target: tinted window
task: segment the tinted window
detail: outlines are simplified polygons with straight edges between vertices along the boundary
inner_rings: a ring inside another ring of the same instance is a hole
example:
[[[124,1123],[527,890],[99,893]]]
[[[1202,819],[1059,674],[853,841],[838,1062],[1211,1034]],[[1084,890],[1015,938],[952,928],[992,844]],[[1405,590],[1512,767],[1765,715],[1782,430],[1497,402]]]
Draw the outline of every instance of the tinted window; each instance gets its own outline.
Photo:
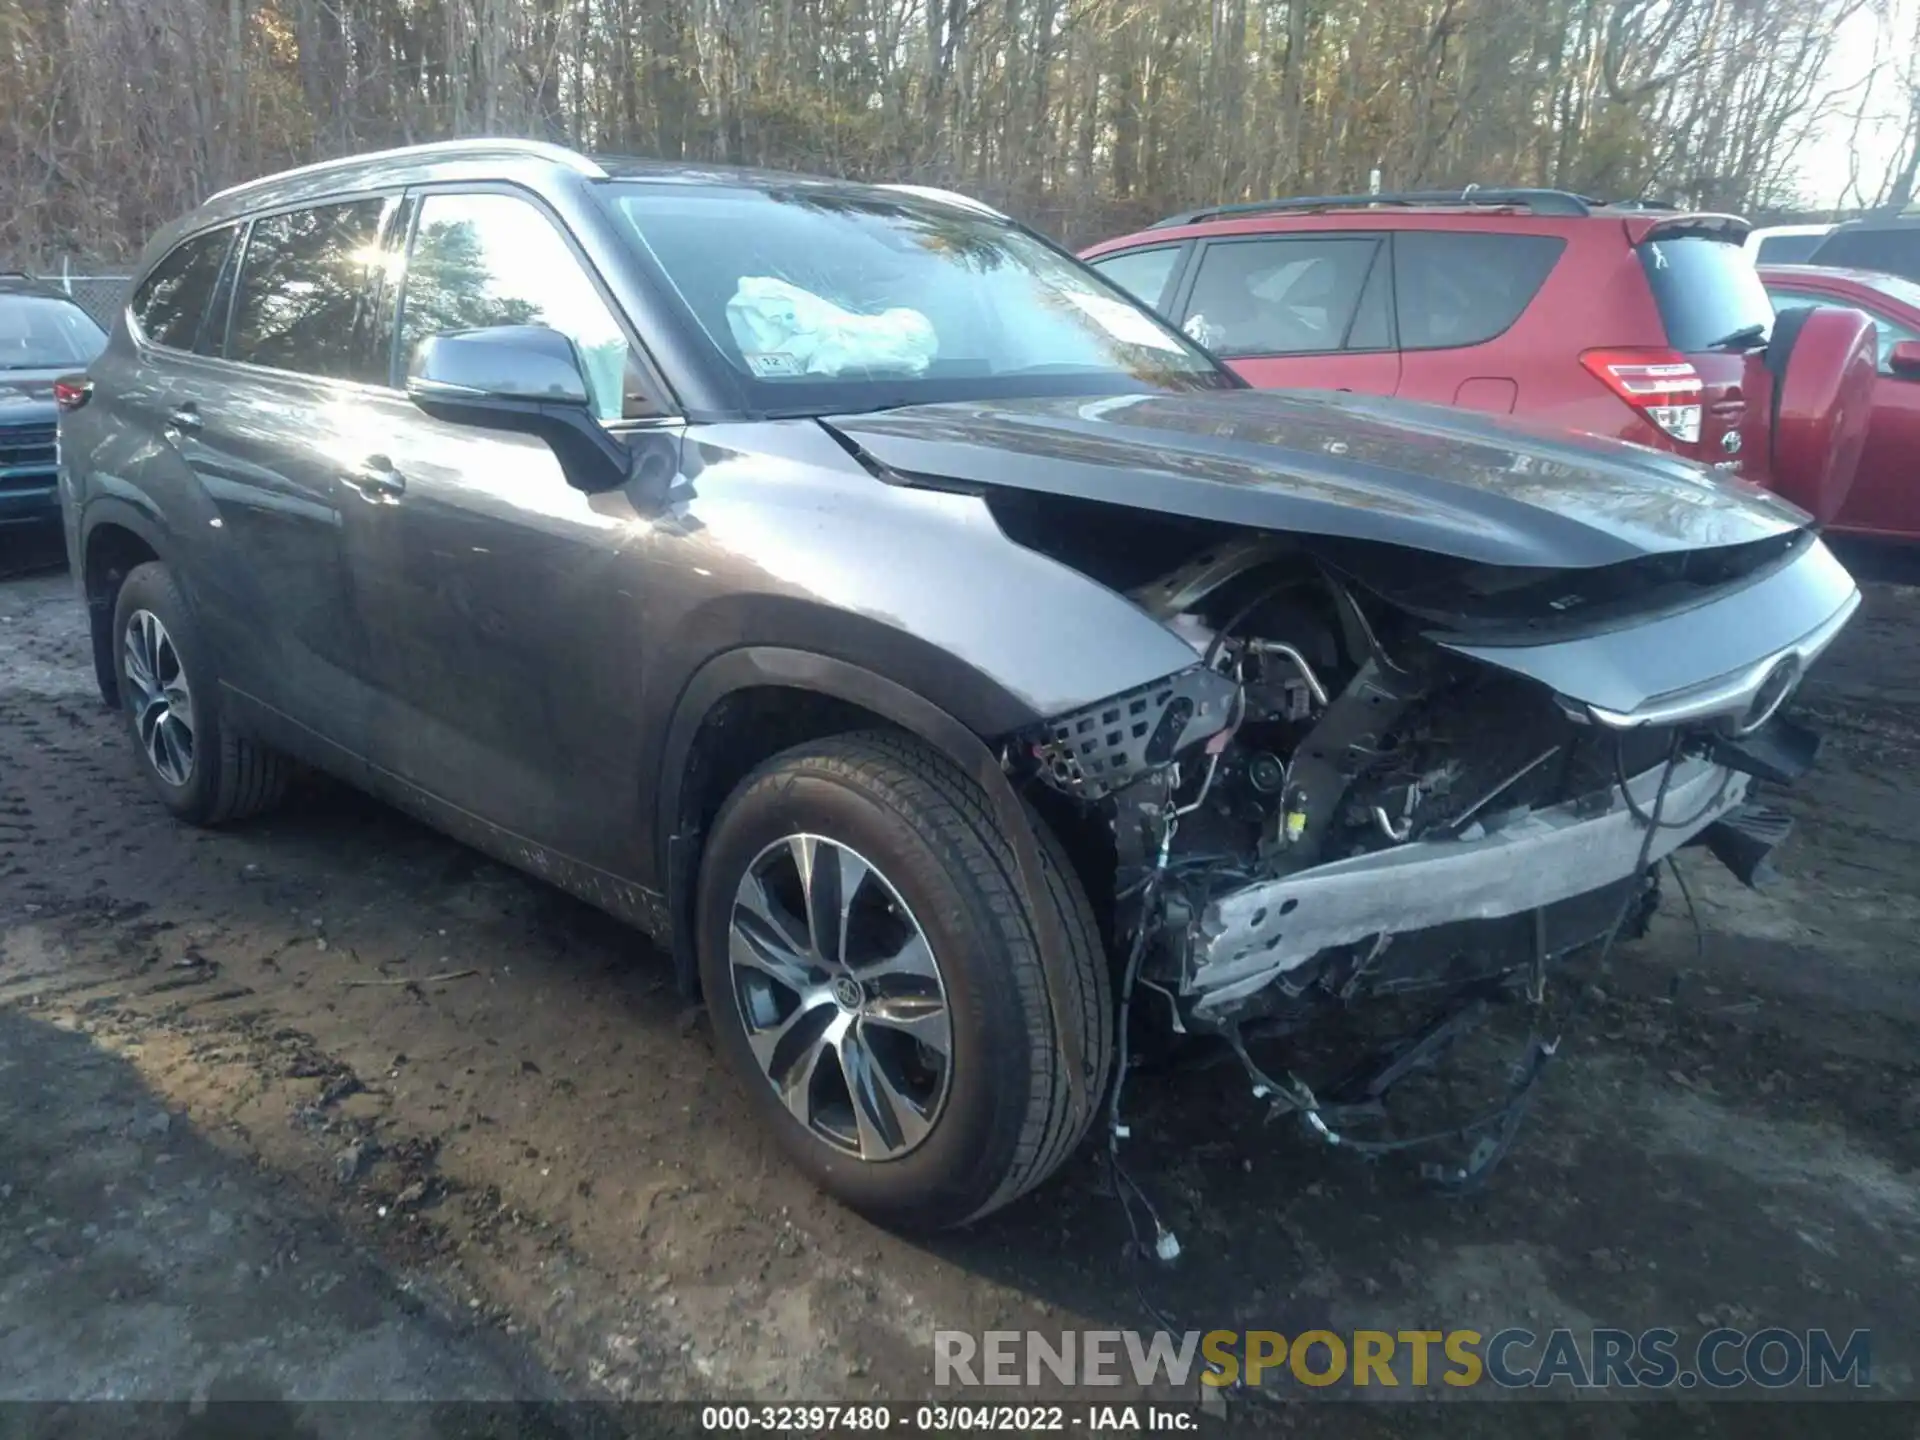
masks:
[[[401,350],[410,365],[422,340],[441,333],[493,326],[539,325],[557,331],[574,341],[601,418],[631,417],[657,413],[641,380],[642,372],[619,324],[564,238],[544,214],[527,201],[500,194],[430,194],[424,198],[408,262],[401,309]]]
[[[1372,269],[1383,246],[1371,238],[1297,239],[1220,242],[1205,245],[1186,307],[1185,332],[1222,356],[1240,356],[1337,351],[1345,347]]]
[[[369,273],[378,264],[377,245],[385,200],[371,199],[272,216],[254,222],[246,244],[233,310],[227,354],[231,359],[309,375],[376,383],[386,380],[385,366],[373,360],[366,309]]]
[[[193,348],[235,230],[231,226],[185,240],[161,260],[133,294],[131,308],[145,337],[153,343],[183,349]]]
[[[1757,264],[1785,264],[1798,263],[1807,259],[1820,244],[1824,236],[1819,233],[1800,235],[1781,235],[1762,238],[1760,242],[1756,259]]]
[[[1920,224],[1878,229],[1838,229],[1831,233],[1812,255],[1812,262],[1823,266],[1852,268],[1886,273],[1920,281]]]
[[[1347,336],[1346,349],[1356,351],[1379,350],[1393,348],[1391,267],[1383,251],[1375,260]]]
[[[689,332],[729,368],[742,395],[774,415],[810,415],[914,402],[1010,396],[1091,395],[1231,385],[1233,380],[1159,318],[1087,267],[1004,219],[909,195],[807,184],[775,189],[634,183],[606,186],[642,256],[682,306]]]
[[[1693,236],[1645,241],[1636,248],[1663,320],[1670,344],[1681,352],[1702,351],[1753,326],[1761,326],[1761,338],[1771,331],[1772,307],[1751,258],[1741,246],[1710,238]]]
[[[1564,249],[1564,239],[1548,236],[1462,231],[1404,231],[1394,237],[1394,277],[1401,349],[1446,348],[1475,345],[1491,340],[1509,329],[1537,294]]]
[[[1091,262],[1092,268],[1146,304],[1158,307],[1164,296],[1164,291],[1180,254],[1180,247],[1172,246],[1130,252],[1098,259]]]
[[[57,297],[0,294],[0,371],[45,369],[86,365],[104,348],[105,334],[78,305]]]

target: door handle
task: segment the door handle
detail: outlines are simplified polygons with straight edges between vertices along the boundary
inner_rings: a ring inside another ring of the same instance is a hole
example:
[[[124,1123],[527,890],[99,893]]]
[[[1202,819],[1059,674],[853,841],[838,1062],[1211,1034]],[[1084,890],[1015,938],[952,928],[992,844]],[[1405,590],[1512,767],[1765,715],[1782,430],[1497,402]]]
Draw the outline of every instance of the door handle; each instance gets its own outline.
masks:
[[[171,409],[166,418],[166,429],[185,434],[198,433],[203,427],[203,422],[196,405],[191,402],[185,402]]]
[[[369,457],[353,472],[345,477],[345,483],[371,502],[391,501],[404,494],[406,487],[404,478],[393,466],[390,460],[382,454]]]

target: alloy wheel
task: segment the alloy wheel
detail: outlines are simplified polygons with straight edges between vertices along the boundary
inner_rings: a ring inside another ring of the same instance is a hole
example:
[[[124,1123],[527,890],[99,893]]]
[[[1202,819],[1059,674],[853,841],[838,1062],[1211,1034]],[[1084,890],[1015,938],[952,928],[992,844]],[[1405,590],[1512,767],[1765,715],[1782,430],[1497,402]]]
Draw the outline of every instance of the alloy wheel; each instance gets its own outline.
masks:
[[[729,928],[729,970],[737,1012],[760,1070],[792,1116],[823,1142],[867,1162],[891,1161],[912,1152],[931,1131],[945,1102],[951,1077],[952,1034],[944,982],[930,942],[893,885],[871,862],[844,844],[802,833],[771,844],[749,865],[736,890]]]
[[[124,639],[124,670],[129,692],[126,702],[134,717],[136,733],[156,774],[175,787],[185,786],[192,774],[195,735],[192,696],[173,641],[160,619],[149,610],[136,610],[129,616]]]

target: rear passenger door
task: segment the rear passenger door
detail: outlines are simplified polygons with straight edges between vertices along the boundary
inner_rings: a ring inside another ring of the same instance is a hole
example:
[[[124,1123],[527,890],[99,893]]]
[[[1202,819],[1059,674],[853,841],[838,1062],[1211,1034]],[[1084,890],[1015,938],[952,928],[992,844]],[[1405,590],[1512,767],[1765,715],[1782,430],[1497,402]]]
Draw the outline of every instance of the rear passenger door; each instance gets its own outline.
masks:
[[[358,455],[377,445],[364,399],[381,363],[373,350],[371,322],[381,233],[398,197],[375,195],[256,217],[241,240],[225,306],[217,303],[208,323],[220,338],[208,347],[223,358],[177,372],[167,400],[169,425],[189,450],[212,507],[222,558],[215,570],[225,591],[213,611],[225,681],[270,712],[259,719],[270,727],[289,718],[300,728],[278,738],[298,750],[313,736],[360,757],[366,754],[371,707],[366,655],[342,544],[342,511],[357,500],[349,487]]]
[[[1173,311],[1183,330],[1256,387],[1343,390],[1391,396],[1399,383],[1400,361],[1393,337],[1390,262],[1384,236],[1377,234],[1316,233],[1311,235],[1234,237],[1202,241]]]
[[[209,313],[241,225],[227,225],[188,237],[163,256],[134,288],[128,303],[125,345],[117,335],[88,370],[95,382],[93,399],[64,420],[64,462],[68,470],[124,478],[147,496],[148,510],[164,524],[206,510],[205,496],[199,492],[197,438],[171,421],[175,398],[188,386],[219,383],[222,367],[208,356]],[[198,609],[208,608],[206,588],[223,553],[218,530],[205,524],[181,525],[167,537],[184,587]],[[217,353],[219,334],[212,334],[212,353]]]
[[[1479,231],[1402,230],[1393,239],[1393,283],[1401,367],[1398,393],[1401,397],[1499,414],[1513,413],[1529,366],[1525,350],[1502,340],[1535,298],[1565,247],[1565,240],[1556,236]],[[1556,336],[1557,352],[1539,359],[1563,367],[1570,357],[1566,336]]]

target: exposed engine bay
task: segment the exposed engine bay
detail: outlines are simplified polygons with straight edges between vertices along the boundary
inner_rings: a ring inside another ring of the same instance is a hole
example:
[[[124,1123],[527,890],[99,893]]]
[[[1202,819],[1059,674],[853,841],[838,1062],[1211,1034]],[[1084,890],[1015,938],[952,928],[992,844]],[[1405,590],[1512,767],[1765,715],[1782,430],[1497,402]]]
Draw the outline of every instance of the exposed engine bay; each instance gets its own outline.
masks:
[[[1538,997],[1556,962],[1644,927],[1656,902],[1657,865],[1680,845],[1703,842],[1752,884],[1788,828],[1784,816],[1751,803],[1755,779],[1790,782],[1812,763],[1816,737],[1777,715],[1814,653],[1852,612],[1845,604],[1827,633],[1768,653],[1733,677],[1654,697],[1627,713],[1557,690],[1523,669],[1558,647],[1637,630],[1664,603],[1682,617],[1719,590],[1760,585],[1796,563],[1791,544],[1695,554],[1606,576],[1475,571],[1380,547],[1313,545],[1263,533],[1208,543],[1181,566],[1128,589],[1129,598],[1192,646],[1194,667],[1049,723],[1012,763],[1108,820],[1116,853],[1114,939],[1127,954],[1126,990],[1158,991],[1174,1030],[1224,1037],[1274,1102],[1301,1111],[1324,1135],[1336,1109],[1292,1077],[1269,1078],[1245,1051],[1243,1028],[1297,1032],[1332,1008],[1401,996],[1430,1001],[1435,1035],[1469,999],[1504,992]]]

